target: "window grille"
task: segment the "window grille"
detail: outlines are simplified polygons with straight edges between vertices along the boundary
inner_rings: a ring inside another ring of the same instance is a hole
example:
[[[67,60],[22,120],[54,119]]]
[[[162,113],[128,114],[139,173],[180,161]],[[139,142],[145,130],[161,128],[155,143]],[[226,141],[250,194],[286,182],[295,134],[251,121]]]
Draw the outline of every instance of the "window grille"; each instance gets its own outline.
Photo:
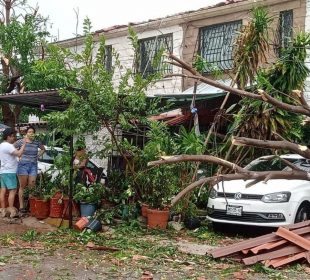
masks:
[[[110,45],[106,46],[105,47],[105,54],[104,61],[105,69],[110,72],[112,69],[112,46]]]
[[[199,36],[199,50],[200,56],[209,64],[205,66],[204,73],[210,73],[212,69],[217,68],[221,70],[227,70],[231,69],[233,65],[233,61],[232,57],[234,41],[235,38],[242,25],[242,20],[236,21],[220,24],[213,25],[201,28]]]
[[[172,73],[172,65],[168,63],[164,63],[164,57],[157,57],[162,51],[172,53],[173,49],[173,38],[172,34],[168,34],[160,36],[144,39],[139,41],[140,51],[140,60],[138,70],[141,74],[145,77],[151,74],[162,72],[163,74]]]
[[[279,45],[280,49],[282,48],[286,48],[291,40],[293,35],[293,10],[288,10],[286,11],[282,11],[280,12],[279,23]]]

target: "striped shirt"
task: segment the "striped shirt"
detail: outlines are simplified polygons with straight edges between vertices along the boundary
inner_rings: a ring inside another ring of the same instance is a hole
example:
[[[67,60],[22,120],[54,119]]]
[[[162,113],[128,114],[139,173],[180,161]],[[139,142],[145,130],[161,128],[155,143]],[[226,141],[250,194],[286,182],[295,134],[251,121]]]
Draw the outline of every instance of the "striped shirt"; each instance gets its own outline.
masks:
[[[35,163],[37,162],[38,154],[38,150],[41,146],[42,144],[40,141],[34,140],[31,142],[26,144],[24,151],[20,159],[20,162],[30,162]],[[14,145],[17,149],[20,149],[22,146],[25,140],[21,139],[17,141],[16,141]]]

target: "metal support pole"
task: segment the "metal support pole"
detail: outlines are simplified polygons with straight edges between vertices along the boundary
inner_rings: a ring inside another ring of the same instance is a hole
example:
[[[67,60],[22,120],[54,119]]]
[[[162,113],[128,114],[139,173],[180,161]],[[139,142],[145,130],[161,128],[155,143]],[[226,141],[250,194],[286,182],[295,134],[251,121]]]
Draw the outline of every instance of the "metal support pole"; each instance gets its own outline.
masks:
[[[69,218],[69,228],[72,228],[73,217],[72,216],[73,195],[73,136],[70,136],[70,144],[69,148],[70,154],[70,164],[69,181]]]

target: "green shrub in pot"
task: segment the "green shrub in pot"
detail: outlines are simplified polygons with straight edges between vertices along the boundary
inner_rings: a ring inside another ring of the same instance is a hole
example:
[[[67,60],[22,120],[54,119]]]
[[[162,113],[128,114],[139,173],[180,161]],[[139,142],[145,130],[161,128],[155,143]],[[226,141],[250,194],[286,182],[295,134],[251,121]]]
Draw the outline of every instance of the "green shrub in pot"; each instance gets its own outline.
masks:
[[[104,187],[103,185],[99,183],[95,183],[88,186],[78,183],[75,189],[74,200],[87,203],[98,203],[101,199],[103,196],[104,191]]]

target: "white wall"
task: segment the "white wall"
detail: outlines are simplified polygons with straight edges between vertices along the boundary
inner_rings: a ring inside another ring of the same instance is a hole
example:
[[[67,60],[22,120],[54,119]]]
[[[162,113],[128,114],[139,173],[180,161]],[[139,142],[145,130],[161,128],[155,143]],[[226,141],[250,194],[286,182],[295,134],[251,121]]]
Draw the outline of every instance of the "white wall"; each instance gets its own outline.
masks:
[[[129,39],[128,40],[128,35],[118,37],[109,39],[107,35],[106,45],[111,45],[119,55],[119,57],[123,70],[116,70],[114,76],[114,80],[115,86],[117,86],[121,76],[125,71],[125,69],[131,69],[133,66],[134,52]],[[169,27],[163,28],[159,28],[155,30],[148,30],[143,32],[137,33],[139,39],[143,39],[156,36],[172,33],[173,35],[173,52],[177,57],[181,56],[183,49],[183,31],[181,26],[176,25]],[[172,78],[166,78],[157,82],[157,83],[148,89],[146,94],[149,96],[153,96],[158,93],[168,93],[166,94],[181,92],[182,90],[182,79],[179,77],[174,77]],[[72,50],[77,50],[77,54],[81,52],[83,48],[83,44],[78,46],[69,48]],[[173,65],[173,73],[182,73],[181,69]]]

